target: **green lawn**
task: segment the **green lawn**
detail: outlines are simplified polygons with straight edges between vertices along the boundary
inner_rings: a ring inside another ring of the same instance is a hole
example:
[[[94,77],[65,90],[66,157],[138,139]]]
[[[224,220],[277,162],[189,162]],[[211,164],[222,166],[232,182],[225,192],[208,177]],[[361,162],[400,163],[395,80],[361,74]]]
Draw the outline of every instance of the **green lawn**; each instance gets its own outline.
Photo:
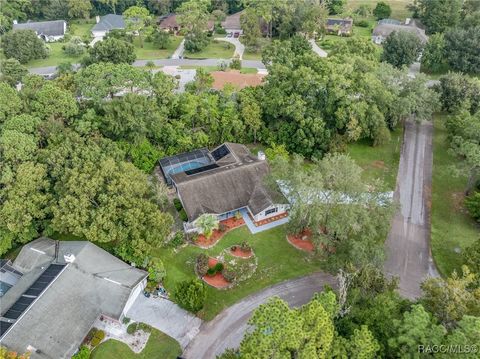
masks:
[[[91,20],[83,21],[79,20],[70,22],[68,26],[68,32],[73,35],[82,37],[85,36],[90,35],[91,31],[91,29],[94,25],[95,23],[95,19],[89,19]]]
[[[171,293],[179,281],[195,278],[194,267],[196,256],[201,253],[205,253],[211,256],[216,256],[225,248],[247,241],[252,247],[258,258],[258,267],[254,275],[248,280],[229,290],[218,290],[211,287],[207,288],[207,298],[205,307],[198,315],[204,319],[210,320],[222,310],[244,297],[273,284],[292,278],[298,277],[321,269],[321,261],[301,251],[296,249],[287,242],[286,237],[285,226],[278,227],[271,230],[252,235],[246,226],[242,226],[227,233],[213,248],[206,250],[190,245],[180,249],[176,253],[170,248],[157,249],[156,254],[162,259],[167,270],[167,276],[164,282],[166,288]]]
[[[110,339],[101,344],[92,352],[91,359],[155,359],[159,358],[166,359],[174,359],[181,354],[182,351],[180,345],[174,339],[163,333],[153,328],[152,332],[148,341],[143,351],[137,354],[132,351],[126,344],[116,340]]]
[[[171,36],[171,41],[166,49],[160,49],[156,48],[152,42],[144,42],[144,46],[142,49],[140,46],[140,42],[138,37],[134,38],[134,42],[137,58],[137,59],[141,60],[145,60],[160,59],[169,58],[180,44],[183,38],[182,36]]]
[[[378,178],[382,179],[386,185],[388,189],[393,191],[395,189],[402,141],[403,131],[403,127],[399,126],[394,132],[391,132],[391,141],[385,145],[373,147],[370,141],[364,140],[349,144],[348,147],[348,153],[364,170],[363,176],[367,180]]]
[[[261,50],[270,43],[271,40],[268,38],[263,38],[263,37],[258,39],[259,43],[259,51],[255,52],[251,52],[246,49],[243,55],[243,60],[257,60],[261,61],[262,59],[262,55]],[[242,37],[240,37],[240,41],[242,41]]]
[[[434,117],[433,164],[432,202],[431,207],[431,246],[434,259],[438,269],[442,275],[447,276],[454,270],[458,271],[463,263],[461,254],[455,252],[455,248],[459,247],[463,250],[474,242],[479,236],[479,228],[467,213],[463,205],[464,191],[466,183],[466,177],[454,177],[449,169],[458,161],[448,151],[447,133],[444,124],[445,116],[438,115]]]
[[[407,9],[407,5],[413,3],[413,0],[382,0],[386,3],[389,4],[392,10],[392,13],[390,17],[395,19],[402,20],[406,20],[404,19],[412,16],[411,12]],[[347,11],[352,11],[356,9],[361,5],[368,5],[373,9],[378,1],[372,0],[347,0],[347,5],[346,7]]]
[[[208,58],[213,58],[228,59],[233,57],[235,47],[231,44],[224,41],[212,40],[206,48],[199,52],[193,53],[186,51],[184,53],[184,57],[187,58],[199,59]]]
[[[56,42],[54,43],[49,43],[47,44],[50,49],[48,57],[44,59],[38,59],[30,61],[25,65],[28,67],[37,67],[56,66],[63,62],[77,63],[80,61],[82,56],[74,57],[65,55],[62,49],[64,43],[60,42]]]

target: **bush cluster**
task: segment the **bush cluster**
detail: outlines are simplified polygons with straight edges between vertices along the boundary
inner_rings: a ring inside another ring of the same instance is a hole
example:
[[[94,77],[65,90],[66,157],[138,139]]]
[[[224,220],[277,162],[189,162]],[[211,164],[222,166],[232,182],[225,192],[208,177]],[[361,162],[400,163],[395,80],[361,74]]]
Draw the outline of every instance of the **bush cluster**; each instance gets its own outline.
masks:
[[[223,271],[224,267],[224,265],[223,264],[219,262],[213,267],[208,269],[206,274],[210,276],[212,276]]]
[[[102,330],[98,330],[100,329],[96,330],[91,341],[90,340],[90,345],[93,347],[95,347],[99,345],[105,337],[105,332]]]
[[[224,268],[222,272],[222,274],[225,279],[226,280],[231,283],[232,282],[234,282],[236,278],[236,272],[227,268]]]
[[[176,248],[180,246],[185,242],[184,233],[185,232],[179,231],[175,233],[175,234],[169,243],[170,246],[174,248]]]
[[[195,313],[202,309],[204,305],[206,298],[206,289],[204,283],[197,279],[191,279],[193,280],[183,281],[178,284],[174,293],[174,297],[176,301],[179,306],[194,313]]]
[[[183,207],[180,200],[178,198],[174,198],[173,201],[174,207],[176,208],[177,212],[180,212],[183,208]]]
[[[247,243],[249,242],[243,241],[241,244],[241,250],[246,252],[251,250],[251,246]]]
[[[208,265],[208,256],[204,254],[201,254],[197,256],[196,261],[196,272],[201,276],[203,276],[208,273],[206,272],[209,270]]]

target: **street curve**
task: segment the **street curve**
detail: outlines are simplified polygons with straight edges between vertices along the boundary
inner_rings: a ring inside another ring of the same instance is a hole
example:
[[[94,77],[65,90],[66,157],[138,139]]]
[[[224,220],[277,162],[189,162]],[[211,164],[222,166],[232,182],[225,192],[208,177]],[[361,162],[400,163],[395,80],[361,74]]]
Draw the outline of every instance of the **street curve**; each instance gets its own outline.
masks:
[[[187,347],[183,354],[184,359],[193,359],[197,358],[208,359],[214,358],[222,353],[228,348],[234,348],[238,347],[247,328],[247,323],[254,310],[261,304],[266,302],[270,297],[278,296],[288,302],[290,306],[297,307],[309,302],[314,293],[321,291],[326,284],[336,289],[336,278],[328,273],[318,272],[310,275],[276,284],[261,291],[253,294],[241,300],[235,304],[225,309],[212,320],[208,322],[204,322],[200,328],[200,331]]]

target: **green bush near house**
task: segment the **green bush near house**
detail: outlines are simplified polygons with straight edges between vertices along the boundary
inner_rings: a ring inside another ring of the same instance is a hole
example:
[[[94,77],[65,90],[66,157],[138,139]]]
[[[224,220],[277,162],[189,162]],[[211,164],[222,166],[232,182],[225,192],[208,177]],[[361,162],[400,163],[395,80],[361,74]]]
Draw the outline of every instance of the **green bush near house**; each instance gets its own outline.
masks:
[[[177,284],[174,294],[175,299],[178,305],[183,308],[192,312],[195,313],[202,309],[204,305],[206,298],[206,290],[205,286],[203,282],[197,279],[193,279],[191,280],[183,281]]]
[[[93,336],[92,341],[91,339],[90,344],[93,348],[94,347],[98,346],[105,337],[105,332],[102,330],[96,330],[95,334]]]
[[[183,208],[183,207],[180,200],[178,198],[174,198],[173,201],[173,203],[177,211],[181,211]]]
[[[186,213],[184,209],[182,208],[180,212],[179,213],[180,218],[183,222],[187,222],[188,220],[187,214]]]

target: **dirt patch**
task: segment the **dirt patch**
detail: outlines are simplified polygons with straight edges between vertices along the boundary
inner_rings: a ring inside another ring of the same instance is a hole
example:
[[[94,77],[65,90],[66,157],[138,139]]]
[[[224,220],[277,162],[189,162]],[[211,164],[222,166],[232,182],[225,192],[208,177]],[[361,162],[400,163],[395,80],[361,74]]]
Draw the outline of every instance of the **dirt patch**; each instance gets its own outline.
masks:
[[[313,252],[315,248],[313,243],[311,239],[312,235],[312,231],[309,229],[305,229],[305,230],[297,234],[293,235],[287,235],[287,238],[288,242],[298,249],[310,252]]]
[[[211,72],[214,82],[212,87],[215,89],[223,89],[226,84],[228,83],[232,85],[238,89],[242,89],[248,86],[258,86],[262,84],[265,75],[261,74],[242,74],[237,70],[231,70],[229,71],[217,71]]]
[[[386,167],[385,163],[383,163],[385,162],[380,160],[377,160],[373,161],[370,165],[371,167],[381,169],[385,169]]]
[[[229,231],[232,229],[245,225],[243,218],[237,219],[233,217],[219,222],[219,229],[213,231],[212,235],[208,238],[201,234],[198,237],[195,242],[195,244],[204,249],[212,247]]]
[[[211,286],[216,287],[214,288],[221,289],[226,288],[231,285],[230,284],[224,277],[222,273],[217,272],[214,276],[208,275],[208,274],[202,277],[202,280]],[[210,257],[208,263],[209,268],[213,268],[219,261],[215,258]]]
[[[462,192],[452,192],[451,195],[451,200],[452,205],[456,212],[466,213],[467,211],[464,205],[465,197],[464,193]]]

